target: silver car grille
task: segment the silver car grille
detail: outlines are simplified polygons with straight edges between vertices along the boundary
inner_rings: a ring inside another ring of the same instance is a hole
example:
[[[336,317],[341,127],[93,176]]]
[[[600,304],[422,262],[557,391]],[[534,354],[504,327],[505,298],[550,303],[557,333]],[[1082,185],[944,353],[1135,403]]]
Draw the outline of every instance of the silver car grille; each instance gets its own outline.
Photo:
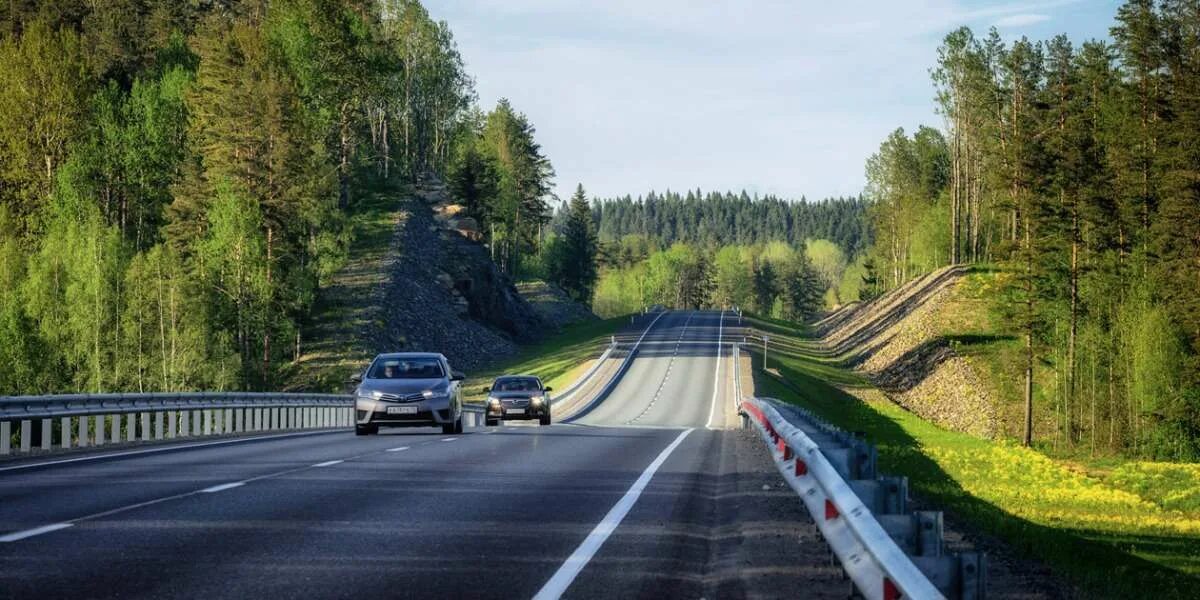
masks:
[[[386,401],[407,403],[421,401],[424,397],[422,393],[409,394],[395,394],[383,393],[379,395],[378,399]]]
[[[525,407],[529,404],[529,400],[525,399],[503,399],[502,404],[506,407],[514,407],[518,408]]]

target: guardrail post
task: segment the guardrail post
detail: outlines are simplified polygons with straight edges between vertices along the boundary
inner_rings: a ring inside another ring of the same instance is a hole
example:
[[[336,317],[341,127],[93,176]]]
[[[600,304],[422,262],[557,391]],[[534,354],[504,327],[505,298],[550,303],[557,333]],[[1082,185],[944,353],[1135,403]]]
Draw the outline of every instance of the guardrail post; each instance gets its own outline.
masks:
[[[120,422],[121,418],[119,414],[117,415],[110,415],[109,422],[110,433],[109,438],[114,443],[120,443],[121,439],[120,434]]]
[[[41,424],[41,449],[47,451],[51,449],[52,445],[52,419],[48,418],[44,418],[40,420]]]
[[[7,455],[11,454],[11,422],[7,421],[2,421],[0,424],[0,455]]]
[[[155,440],[162,440],[164,436],[164,413],[161,411],[155,411]]]
[[[32,422],[29,420],[22,420],[20,426],[20,449],[22,453],[27,453],[31,451],[32,437]]]
[[[224,434],[228,434],[232,433],[232,421],[233,409],[224,409],[222,417],[222,430]]]
[[[202,416],[201,411],[193,411],[192,426],[192,436],[197,437],[201,435],[202,425]]]
[[[88,424],[89,418],[86,416],[81,416],[77,418],[77,433],[78,447],[82,448],[89,446],[88,439],[89,438],[88,431]]]
[[[141,430],[141,441],[149,441],[152,439],[150,421],[150,412],[140,412]]]
[[[234,433],[242,433],[245,429],[244,424],[245,412],[245,408],[234,409]]]
[[[96,415],[93,417],[94,439],[94,446],[102,446],[105,442],[105,426],[106,424],[104,415]]]
[[[126,442],[136,442],[136,422],[134,413],[126,413]]]
[[[970,552],[959,555],[960,563],[960,600],[981,600],[985,598],[986,588],[986,554]]]
[[[177,420],[178,416],[176,411],[167,411],[167,438],[172,439],[176,438],[178,421]]]
[[[916,538],[916,554],[920,556],[931,557],[943,556],[943,514],[939,511],[919,511],[915,513],[918,526]]]
[[[63,449],[69,449],[71,446],[71,417],[62,417],[60,420],[60,447]]]
[[[180,437],[187,437],[190,432],[190,411],[184,410],[180,412],[180,418],[179,433]]]

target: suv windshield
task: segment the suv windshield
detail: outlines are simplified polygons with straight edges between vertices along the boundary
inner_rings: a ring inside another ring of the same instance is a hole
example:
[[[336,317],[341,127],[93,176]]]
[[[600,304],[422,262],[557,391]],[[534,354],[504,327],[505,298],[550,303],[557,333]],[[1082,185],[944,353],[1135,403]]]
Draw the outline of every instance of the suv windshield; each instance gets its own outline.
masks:
[[[444,377],[444,372],[440,361],[436,358],[380,358],[373,364],[368,374],[368,378],[373,379],[431,379]]]
[[[492,389],[498,392],[511,392],[540,391],[541,388],[540,383],[536,378],[510,378],[506,379],[501,379],[496,381]]]

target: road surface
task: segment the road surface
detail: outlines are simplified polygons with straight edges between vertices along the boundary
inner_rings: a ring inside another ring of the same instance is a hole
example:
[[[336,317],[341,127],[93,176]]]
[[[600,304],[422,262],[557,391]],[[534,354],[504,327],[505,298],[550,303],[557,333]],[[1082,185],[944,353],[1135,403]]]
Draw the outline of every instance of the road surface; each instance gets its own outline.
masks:
[[[546,427],[516,425],[449,436],[427,430],[396,430],[361,439],[348,432],[295,435],[214,445],[182,444],[178,450],[25,469],[0,468],[0,598],[249,598],[262,596],[332,598],[431,597],[549,598],[806,596],[844,598],[848,590],[814,536],[800,503],[778,476],[756,436],[735,428],[728,341],[735,318],[718,312],[673,312],[663,315],[645,336],[630,367],[606,398],[569,422]]]

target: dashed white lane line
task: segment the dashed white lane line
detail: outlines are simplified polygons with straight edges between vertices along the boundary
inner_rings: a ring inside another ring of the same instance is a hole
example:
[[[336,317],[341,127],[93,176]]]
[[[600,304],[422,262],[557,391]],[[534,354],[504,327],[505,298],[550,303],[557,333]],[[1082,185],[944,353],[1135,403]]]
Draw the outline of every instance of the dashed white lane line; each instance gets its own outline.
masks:
[[[332,434],[342,432],[336,428],[331,430],[297,432],[274,435],[257,435],[240,438],[195,443],[181,444],[170,443],[160,447],[138,450],[105,453],[65,459],[31,463],[5,467],[0,467],[0,472],[22,470],[50,466],[143,455],[203,448],[207,447],[300,437]]]
[[[233,482],[214,486],[200,490],[203,493],[215,493],[243,486],[246,482]]]
[[[450,437],[452,438],[444,438],[441,440],[439,441],[446,442],[451,442],[456,440],[459,438]]]
[[[622,521],[634,505],[656,472],[671,454],[694,429],[686,429],[669,445],[660,454],[644,471],[624,495],[613,507],[535,596],[533,600],[548,600],[560,598],[578,575]]]
[[[73,523],[58,523],[16,532],[2,536],[0,536],[0,543],[5,543],[12,542],[59,530],[71,527]]]
[[[386,452],[398,452],[407,450],[410,448],[407,446],[403,446],[401,447],[387,449]]]
[[[716,364],[714,376],[712,402],[711,400],[710,411],[706,425],[706,429],[712,429],[712,425],[715,414],[720,388],[721,390],[720,381],[722,344],[723,334],[724,309],[720,315],[716,359]]]
[[[663,379],[660,383],[651,401],[639,415],[627,421],[625,425],[631,425],[648,413],[658,400],[662,391],[670,377],[670,373],[682,342],[688,327],[695,313],[691,313],[685,322],[679,338],[676,343],[672,356],[669,361]]]
[[[313,468],[327,467],[373,454],[372,451],[342,459],[323,462],[312,465],[293,468],[261,475],[238,482],[229,483],[153,499],[82,516],[72,519],[68,522],[58,523],[15,532],[0,536],[0,543],[12,542],[74,526],[78,523],[102,518],[134,510],[194,496],[203,493],[213,493],[242,486],[256,481],[275,478]],[[408,449],[407,446],[396,450]]]

